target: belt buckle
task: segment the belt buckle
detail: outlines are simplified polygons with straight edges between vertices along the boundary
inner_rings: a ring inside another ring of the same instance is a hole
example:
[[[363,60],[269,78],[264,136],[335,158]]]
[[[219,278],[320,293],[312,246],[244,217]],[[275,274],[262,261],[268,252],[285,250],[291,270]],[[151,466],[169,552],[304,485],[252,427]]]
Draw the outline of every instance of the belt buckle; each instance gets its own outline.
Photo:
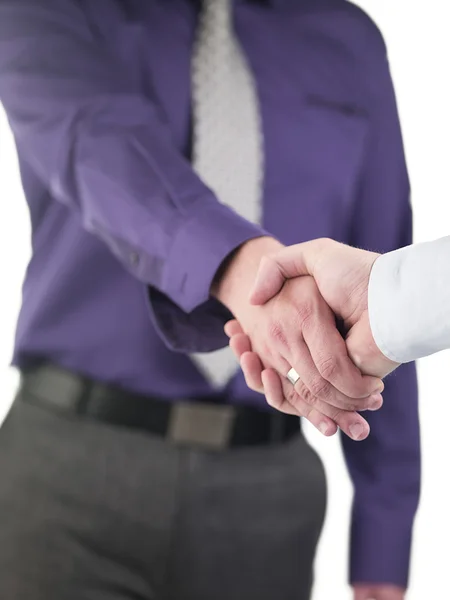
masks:
[[[225,405],[218,405],[186,402],[174,404],[171,410],[168,431],[168,438],[176,444],[185,445],[195,445],[217,450],[225,449],[229,445],[233,429],[235,413],[234,407]]]

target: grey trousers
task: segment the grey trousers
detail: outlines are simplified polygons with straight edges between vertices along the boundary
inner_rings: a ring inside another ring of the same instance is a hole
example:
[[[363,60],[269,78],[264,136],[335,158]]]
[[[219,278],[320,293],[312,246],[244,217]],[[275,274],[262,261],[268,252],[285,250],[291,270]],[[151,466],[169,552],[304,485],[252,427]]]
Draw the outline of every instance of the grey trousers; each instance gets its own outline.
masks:
[[[314,556],[324,517],[326,498],[324,471],[320,460],[301,435],[279,446],[239,448],[217,453],[178,447],[147,434],[57,414],[17,400],[0,431],[0,600],[306,600],[310,597]]]

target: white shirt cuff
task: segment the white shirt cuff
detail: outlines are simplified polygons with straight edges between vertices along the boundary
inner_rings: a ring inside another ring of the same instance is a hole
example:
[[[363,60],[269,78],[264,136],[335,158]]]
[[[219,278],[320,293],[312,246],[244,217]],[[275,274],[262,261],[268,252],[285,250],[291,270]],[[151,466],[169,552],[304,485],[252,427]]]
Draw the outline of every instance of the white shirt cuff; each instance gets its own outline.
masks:
[[[371,328],[376,344],[386,357],[396,362],[403,363],[417,359],[450,347],[450,236],[433,242],[413,245],[381,256],[374,263],[369,282],[369,316]]]

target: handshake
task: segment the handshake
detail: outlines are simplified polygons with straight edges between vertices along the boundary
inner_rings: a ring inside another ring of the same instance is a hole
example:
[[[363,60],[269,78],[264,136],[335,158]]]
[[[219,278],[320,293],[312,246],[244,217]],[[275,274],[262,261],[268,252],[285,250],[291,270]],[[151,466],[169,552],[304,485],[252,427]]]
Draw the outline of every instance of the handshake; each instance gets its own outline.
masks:
[[[338,427],[353,440],[364,440],[369,434],[369,425],[359,412],[379,409],[382,405],[383,378],[398,366],[382,354],[375,343],[369,322],[368,291],[370,273],[378,254],[353,248],[328,239],[320,239],[288,247],[283,246],[273,238],[265,237],[247,242],[226,263],[212,290],[213,294],[231,310],[236,319],[226,324],[225,331],[230,339],[230,345],[239,360],[249,388],[264,394],[269,404],[280,411],[306,418],[326,436],[334,435]]]

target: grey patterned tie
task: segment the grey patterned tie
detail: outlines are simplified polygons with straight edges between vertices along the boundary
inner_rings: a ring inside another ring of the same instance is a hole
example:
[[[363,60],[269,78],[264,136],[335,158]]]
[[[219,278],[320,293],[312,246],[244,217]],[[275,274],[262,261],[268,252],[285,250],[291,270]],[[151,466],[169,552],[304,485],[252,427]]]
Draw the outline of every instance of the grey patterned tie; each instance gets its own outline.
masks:
[[[263,144],[258,101],[255,83],[249,65],[234,31],[232,10],[233,0],[203,0],[192,60],[192,95],[194,126],[193,159],[194,168],[203,180],[215,193],[218,199],[251,222],[261,222],[261,197],[263,173]],[[238,365],[229,348],[208,354],[193,354],[191,358],[215,388],[222,388],[234,373]]]

